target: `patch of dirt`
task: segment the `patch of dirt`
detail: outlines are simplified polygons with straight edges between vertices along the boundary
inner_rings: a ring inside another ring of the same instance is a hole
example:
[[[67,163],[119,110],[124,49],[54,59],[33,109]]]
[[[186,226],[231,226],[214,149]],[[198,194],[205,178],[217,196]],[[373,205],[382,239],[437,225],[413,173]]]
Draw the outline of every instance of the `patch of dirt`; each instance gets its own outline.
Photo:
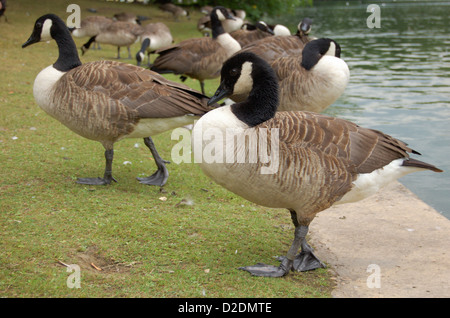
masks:
[[[86,270],[90,272],[102,274],[103,273],[125,273],[129,271],[137,262],[126,263],[122,262],[109,258],[101,254],[97,246],[94,245],[89,247],[83,252],[76,252],[73,258],[72,262],[79,266],[82,270]]]

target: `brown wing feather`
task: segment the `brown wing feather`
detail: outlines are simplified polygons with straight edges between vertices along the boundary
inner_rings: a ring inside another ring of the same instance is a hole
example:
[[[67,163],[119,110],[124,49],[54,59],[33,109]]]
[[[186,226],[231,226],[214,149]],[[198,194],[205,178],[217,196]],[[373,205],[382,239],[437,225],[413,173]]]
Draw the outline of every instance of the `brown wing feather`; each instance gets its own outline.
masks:
[[[303,43],[301,39],[297,36],[293,35],[294,36],[273,36],[264,38],[254,42],[242,48],[241,52],[252,52],[258,55],[269,63],[273,61],[273,60],[282,56],[295,55],[300,55],[303,48],[306,43]]]
[[[230,34],[234,39],[238,41],[241,46],[242,47],[243,47],[261,39],[272,36],[270,33],[262,31],[258,29],[254,30],[245,30],[242,29],[231,32]]]
[[[351,122],[337,118],[315,113],[303,112],[278,112],[275,118],[264,123],[261,125],[269,125],[272,127],[281,127],[288,126],[289,129],[280,130],[283,134],[279,139],[284,143],[289,144],[289,147],[298,148],[305,148],[312,149],[319,154],[330,155],[346,163],[346,167],[353,166],[352,172],[357,174],[362,173],[369,173],[388,164],[393,160],[401,158],[409,158],[409,153],[414,152],[405,143],[379,131],[361,127]]]
[[[215,39],[206,38],[201,38],[189,39],[155,52],[160,55],[154,61],[152,69],[159,71],[170,71],[176,74],[185,74],[193,78],[201,80],[209,78],[214,78],[218,76],[222,65],[227,57],[226,53],[223,48]]]
[[[208,98],[185,85],[171,82],[155,72],[128,64],[112,61],[102,61],[84,64],[81,68],[77,68],[72,74],[73,82],[87,90],[100,92],[111,99],[119,102],[129,110],[135,112],[137,117],[142,118],[159,118],[180,116],[188,114],[202,115],[211,109],[206,105]]]

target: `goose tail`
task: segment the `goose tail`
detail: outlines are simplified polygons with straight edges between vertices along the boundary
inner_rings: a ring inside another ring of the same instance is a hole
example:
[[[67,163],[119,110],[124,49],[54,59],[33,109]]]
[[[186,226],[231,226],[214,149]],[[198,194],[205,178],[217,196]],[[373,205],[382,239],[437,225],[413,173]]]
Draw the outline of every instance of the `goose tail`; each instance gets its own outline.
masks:
[[[409,167],[413,167],[425,169],[430,170],[436,172],[442,172],[444,171],[440,169],[433,165],[414,159],[410,158],[408,159],[403,161],[402,166]]]

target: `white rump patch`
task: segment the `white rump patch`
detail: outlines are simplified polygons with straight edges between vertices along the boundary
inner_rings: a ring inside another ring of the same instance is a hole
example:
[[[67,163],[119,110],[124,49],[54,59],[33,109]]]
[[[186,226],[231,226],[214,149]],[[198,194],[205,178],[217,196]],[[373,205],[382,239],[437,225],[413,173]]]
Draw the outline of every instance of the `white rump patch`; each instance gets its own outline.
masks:
[[[336,204],[355,202],[366,198],[374,194],[387,185],[401,177],[413,172],[424,170],[423,168],[402,166],[404,159],[397,159],[385,166],[370,173],[360,174],[354,182],[351,191],[347,192],[340,201],[336,202]]]

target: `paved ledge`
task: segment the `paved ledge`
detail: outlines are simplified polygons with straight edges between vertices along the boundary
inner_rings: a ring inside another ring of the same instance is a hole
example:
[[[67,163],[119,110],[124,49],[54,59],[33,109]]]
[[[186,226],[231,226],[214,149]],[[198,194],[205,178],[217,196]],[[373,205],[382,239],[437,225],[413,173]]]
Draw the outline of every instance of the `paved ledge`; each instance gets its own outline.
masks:
[[[397,181],[372,197],[356,203],[336,206],[318,214],[310,226],[310,241],[320,259],[328,264],[328,268],[336,274],[336,286],[332,297],[363,298],[435,298],[450,297],[450,221],[422,201],[414,194]],[[380,274],[378,282],[375,276],[378,270]]]

